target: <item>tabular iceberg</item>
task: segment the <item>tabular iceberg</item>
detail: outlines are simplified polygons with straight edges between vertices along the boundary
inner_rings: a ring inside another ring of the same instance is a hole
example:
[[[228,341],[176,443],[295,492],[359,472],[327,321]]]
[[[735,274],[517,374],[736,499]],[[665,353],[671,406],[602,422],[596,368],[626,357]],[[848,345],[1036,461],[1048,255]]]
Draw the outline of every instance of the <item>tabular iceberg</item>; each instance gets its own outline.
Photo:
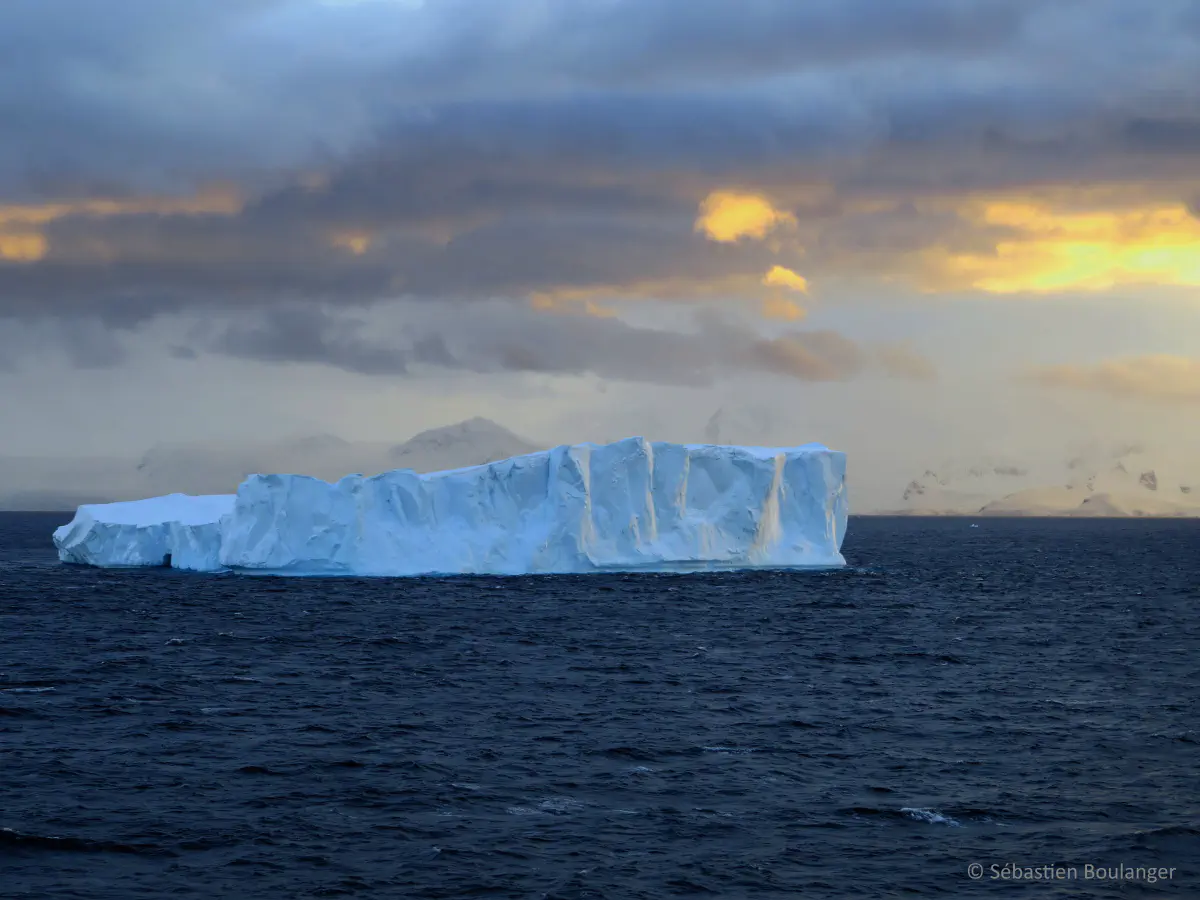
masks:
[[[72,522],[57,529],[52,536],[61,561],[103,567],[171,566],[176,568],[203,571],[219,570],[218,556],[221,542],[220,521],[234,508],[235,495],[192,496],[174,494],[145,500],[80,506]]]
[[[264,574],[407,576],[431,574],[522,574],[840,566],[847,514],[844,455],[816,443],[790,449],[656,443],[632,437],[612,444],[565,446],[474,467],[424,474],[402,469],[370,477],[351,475],[333,484],[301,475],[253,475],[231,496],[159,498],[140,502],[81,507],[74,521],[54,533],[61,560],[103,566],[162,565],[205,571],[226,570]]]

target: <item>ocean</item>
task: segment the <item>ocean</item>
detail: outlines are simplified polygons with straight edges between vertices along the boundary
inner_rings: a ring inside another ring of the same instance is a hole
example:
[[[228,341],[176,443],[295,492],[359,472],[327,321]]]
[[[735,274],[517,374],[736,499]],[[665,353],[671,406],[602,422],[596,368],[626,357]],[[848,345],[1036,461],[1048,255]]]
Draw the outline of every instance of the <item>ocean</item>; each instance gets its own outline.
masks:
[[[844,571],[389,580],[279,579],[189,575],[168,570],[100,571],[58,565],[48,534],[69,515],[0,514],[0,890],[2,898],[548,898],[994,896],[1084,897],[1200,896],[1200,520],[851,519]]]

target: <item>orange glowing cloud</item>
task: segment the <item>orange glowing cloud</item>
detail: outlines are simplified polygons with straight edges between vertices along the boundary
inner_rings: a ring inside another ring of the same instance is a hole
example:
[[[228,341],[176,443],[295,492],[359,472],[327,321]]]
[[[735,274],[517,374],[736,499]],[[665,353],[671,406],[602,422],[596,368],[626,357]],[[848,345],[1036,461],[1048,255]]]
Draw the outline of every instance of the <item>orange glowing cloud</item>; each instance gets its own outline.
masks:
[[[599,304],[603,301],[656,299],[684,301],[693,299],[724,298],[736,299],[763,298],[761,312],[767,318],[789,321],[801,320],[807,313],[800,305],[785,296],[786,291],[806,293],[809,285],[801,275],[783,266],[774,266],[764,275],[757,278],[742,273],[710,278],[690,276],[674,276],[656,279],[638,280],[622,284],[599,284],[563,287],[532,293],[529,298],[533,308],[545,311],[581,311],[591,315],[608,317],[617,314],[611,309]]]
[[[784,288],[802,293],[808,293],[808,283],[805,278],[792,270],[776,264],[763,276],[762,285]]]
[[[787,321],[798,321],[804,318],[807,313],[803,308],[793,301],[784,297],[776,295],[764,299],[762,306],[762,315],[768,319]]]
[[[776,208],[769,199],[759,194],[730,191],[713,191],[702,201],[694,227],[695,231],[716,242],[733,243],[744,237],[762,241],[772,232],[782,227],[796,228],[797,221],[794,215]]]
[[[587,300],[584,305],[584,310],[587,315],[599,318],[614,318],[617,314],[615,310],[608,307],[604,307]]]
[[[551,293],[534,293],[529,297],[532,308],[545,312],[576,314],[581,314],[597,318],[613,318],[617,315],[616,310],[609,307],[602,306],[589,299],[583,299],[582,303],[573,302],[571,298],[567,298]]]
[[[647,299],[684,300],[702,297],[743,296],[749,293],[757,294],[761,292],[759,280],[741,274],[717,278],[705,279],[687,276],[679,276],[635,281],[623,284],[601,284],[563,287],[531,294],[530,301],[535,308],[544,310],[559,309],[569,304],[583,305],[608,300],[638,300]]]
[[[928,283],[935,288],[969,288],[997,294],[1093,291],[1136,285],[1200,286],[1200,220],[1181,204],[1163,203],[1094,210],[1065,209],[1044,201],[996,200],[971,203],[959,213],[975,226],[1002,230],[1006,235],[995,242],[993,253],[958,253],[935,247],[923,255]]]
[[[105,218],[139,215],[177,216],[210,215],[232,216],[241,212],[245,203],[238,193],[228,188],[213,188],[188,197],[95,198],[70,201],[58,201],[41,204],[0,204],[0,260],[26,263],[35,262],[45,257],[49,249],[49,242],[44,232],[45,226],[66,218]]]
[[[96,198],[71,201],[59,201],[42,204],[0,205],[0,230],[15,226],[36,226],[71,217],[90,217],[101,218],[137,215],[219,215],[232,216],[241,212],[245,203],[237,192],[227,188],[214,188],[186,197]]]
[[[799,304],[783,295],[783,290],[804,293],[808,293],[808,283],[805,278],[792,270],[783,266],[775,265],[761,278],[761,285],[776,289],[762,303],[762,314],[765,318],[786,321],[798,321],[806,316],[806,312]]]
[[[36,262],[45,256],[47,249],[47,242],[44,236],[39,233],[7,233],[0,232],[0,260],[21,263]]]

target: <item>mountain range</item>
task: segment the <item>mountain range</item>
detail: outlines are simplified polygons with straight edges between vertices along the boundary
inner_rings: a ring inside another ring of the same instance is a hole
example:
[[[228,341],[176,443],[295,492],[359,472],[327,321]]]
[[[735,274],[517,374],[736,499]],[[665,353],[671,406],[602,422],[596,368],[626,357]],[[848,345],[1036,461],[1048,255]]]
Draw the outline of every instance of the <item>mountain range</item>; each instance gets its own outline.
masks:
[[[1099,516],[1200,516],[1200,465],[1179,456],[1138,446],[1126,446],[1107,453],[1093,451],[1069,457],[1061,465],[1033,467],[1010,460],[986,459],[965,464],[951,462],[925,472],[908,483],[892,513],[910,515]]]
[[[424,431],[401,443],[347,441],[329,434],[238,445],[210,443],[161,444],[150,449],[140,459],[0,457],[0,510],[72,510],[79,504],[143,498],[171,493],[212,494],[233,492],[247,475],[260,472],[303,474],[333,481],[349,473],[373,474],[401,467],[423,472],[472,466],[545,448],[488,419],[477,418]],[[893,503],[880,510],[856,509],[861,513],[908,515],[1098,516],[1200,516],[1200,465],[1183,455],[1131,445],[1103,451],[1091,447],[1056,464],[1031,464],[1018,459],[988,458],[944,462],[911,480]],[[707,422],[704,438],[709,442],[744,442],[767,432],[770,423],[743,410],[719,411]],[[854,470],[852,458],[849,480],[852,509],[854,498]]]
[[[72,510],[79,504],[134,499],[171,493],[204,494],[232,493],[248,474],[267,472],[303,474],[333,482],[350,472],[371,475],[401,467],[424,472],[481,464],[543,449],[486,418],[477,418],[422,432],[402,443],[350,442],[334,436],[320,435],[287,440],[235,445],[212,443],[163,444],[152,448],[138,460],[95,458],[72,459],[0,458],[0,509]]]

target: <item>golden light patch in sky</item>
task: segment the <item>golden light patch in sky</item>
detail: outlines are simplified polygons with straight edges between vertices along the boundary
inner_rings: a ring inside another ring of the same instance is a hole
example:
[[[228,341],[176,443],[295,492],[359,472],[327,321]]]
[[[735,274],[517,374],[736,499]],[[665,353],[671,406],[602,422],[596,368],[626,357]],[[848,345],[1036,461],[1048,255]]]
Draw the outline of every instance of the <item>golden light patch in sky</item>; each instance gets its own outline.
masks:
[[[798,321],[806,317],[806,311],[795,302],[780,295],[772,295],[763,300],[762,307],[762,315],[768,319],[787,321]]]
[[[611,308],[601,306],[591,301],[586,301],[584,305],[584,310],[587,315],[599,318],[614,318],[617,312]]]
[[[186,197],[94,198],[70,201],[55,201],[42,204],[0,204],[0,228],[16,225],[42,225],[67,217],[93,217],[100,218],[136,215],[236,215],[243,209],[244,201],[235,190],[224,188],[214,188]]]
[[[1063,365],[1044,367],[1031,373],[1034,380],[1046,386],[1075,388],[1109,394],[1181,402],[1200,402],[1200,359],[1162,354],[1104,361],[1094,365]]]
[[[560,313],[581,314],[598,318],[613,318],[617,315],[616,310],[599,304],[590,299],[582,298],[572,298],[553,293],[538,292],[531,295],[529,299],[532,307],[540,311]]]
[[[98,218],[139,215],[183,216],[194,215],[237,215],[245,204],[237,192],[227,188],[214,188],[186,197],[94,198],[33,204],[0,204],[0,260],[30,263],[43,259],[48,252],[49,242],[43,231],[45,227],[59,220],[73,217]]]
[[[775,265],[763,276],[762,283],[767,286],[780,287],[803,293],[808,293],[808,283],[805,278],[792,270],[780,265]]]
[[[689,276],[679,276],[635,281],[624,284],[601,284],[565,287],[532,293],[529,299],[535,308],[549,310],[559,308],[571,303],[580,304],[609,300],[642,299],[686,300],[700,297],[761,295],[762,287],[759,279],[742,275],[732,275],[723,277],[706,279]]]
[[[729,243],[744,238],[763,240],[773,231],[781,227],[796,227],[797,221],[794,215],[776,208],[769,199],[759,194],[730,191],[713,191],[701,202],[694,230],[717,242]]]
[[[48,246],[46,239],[41,233],[0,233],[0,260],[12,262],[36,262],[45,256]]]
[[[373,236],[363,231],[348,231],[334,234],[331,239],[331,243],[336,247],[346,250],[356,256],[364,255],[370,248],[373,242]]]
[[[975,225],[1006,230],[1008,234],[995,242],[994,253],[955,253],[939,247],[926,252],[924,261],[937,286],[973,288],[991,293],[1038,293],[1073,290],[1098,291],[1122,286],[1141,285],[1200,286],[1200,221],[1182,204],[1164,203],[1094,211],[1066,210],[1044,202],[998,200],[969,205],[961,214]]]

